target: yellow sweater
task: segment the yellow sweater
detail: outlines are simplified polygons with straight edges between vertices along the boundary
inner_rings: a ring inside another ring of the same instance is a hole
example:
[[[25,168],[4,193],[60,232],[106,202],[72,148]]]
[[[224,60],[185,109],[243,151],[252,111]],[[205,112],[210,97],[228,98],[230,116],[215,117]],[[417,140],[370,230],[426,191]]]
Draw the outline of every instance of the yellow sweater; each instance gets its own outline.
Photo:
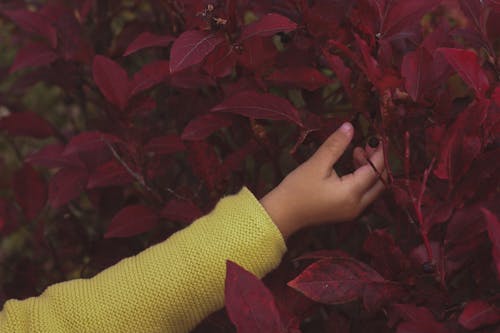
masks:
[[[190,226],[174,234],[167,240],[149,248],[137,255],[123,260],[90,279],[78,279],[53,285],[47,288],[42,295],[24,300],[10,300],[6,302],[0,316],[0,333],[35,332],[57,333],[62,332],[176,332],[186,332],[193,329],[203,318],[224,306],[224,285],[226,260],[232,260],[261,278],[277,266],[286,250],[286,245],[280,232],[259,202],[247,188],[243,188],[238,194],[222,199],[211,213],[197,220]]]

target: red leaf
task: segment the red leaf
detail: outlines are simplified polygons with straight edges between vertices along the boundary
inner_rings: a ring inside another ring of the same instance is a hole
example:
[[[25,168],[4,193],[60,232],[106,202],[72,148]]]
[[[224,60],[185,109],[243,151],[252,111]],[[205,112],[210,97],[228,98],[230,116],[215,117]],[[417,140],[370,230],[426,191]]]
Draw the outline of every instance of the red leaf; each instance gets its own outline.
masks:
[[[139,93],[147,90],[158,84],[162,83],[170,74],[170,66],[168,61],[159,60],[146,65],[139,71],[135,74],[131,83],[131,95],[135,95]]]
[[[163,155],[170,154],[181,151],[184,151],[186,148],[181,140],[177,135],[173,134],[154,138],[146,144],[145,148],[147,152],[152,152],[159,155]]]
[[[429,81],[429,76],[432,72],[431,71],[430,65],[432,65],[433,59],[431,55],[423,48],[418,48],[417,51],[407,53],[403,59],[401,70],[402,77],[405,79],[405,88],[414,101],[419,101],[424,90],[428,87]]]
[[[493,249],[492,250],[493,254],[493,258],[497,271],[497,277],[500,282],[500,222],[497,216],[485,208],[481,208],[481,210],[486,219],[487,228],[489,237],[493,245]]]
[[[393,38],[397,35],[405,36],[413,32],[410,30],[415,26],[419,25],[421,18],[439,4],[443,0],[426,0],[412,1],[400,0],[395,2],[395,4],[391,6],[382,23],[381,31],[383,38],[388,39]]]
[[[182,140],[196,141],[205,139],[209,136],[214,132],[222,128],[227,127],[231,125],[233,121],[230,115],[222,114],[213,114],[209,113],[197,117],[190,121],[186,127],[185,127],[181,136]]]
[[[396,333],[424,333],[422,332],[429,333],[450,333],[450,332],[445,325],[435,321],[421,321],[417,322],[406,322],[399,325],[397,329]]]
[[[367,284],[364,289],[362,295],[364,308],[369,312],[374,313],[378,311],[384,306],[394,301],[402,299],[406,294],[405,290],[400,284],[392,282],[378,282]]]
[[[134,177],[130,173],[122,164],[115,160],[112,160],[98,167],[89,177],[87,185],[88,190],[93,188],[110,186],[125,185],[130,183],[134,181]]]
[[[8,116],[0,119],[0,129],[5,131],[12,136],[24,136],[42,139],[48,138],[54,135],[54,130],[51,124],[49,123],[43,118],[36,113],[27,111],[28,112],[17,112],[9,114]]]
[[[60,57],[51,49],[46,44],[39,42],[30,42],[17,52],[16,56],[12,65],[10,69],[10,73],[13,73],[19,70],[35,67],[49,65]]]
[[[375,271],[363,263],[349,258],[337,258],[333,259],[323,259],[309,266],[297,277],[288,283],[288,285],[302,293],[306,296],[320,303],[333,304],[338,304],[345,303],[356,300],[362,296],[364,288],[369,284],[375,282],[385,282],[385,280]]]
[[[86,170],[81,168],[71,168],[63,168],[52,177],[49,184],[49,197],[48,201],[51,207],[58,208],[66,204],[80,195],[83,191],[87,183],[88,174]]]
[[[492,95],[492,98],[498,107],[500,107],[500,87],[497,87],[494,91]]]
[[[240,37],[240,42],[250,38],[254,36],[271,36],[279,32],[291,32],[297,28],[297,24],[292,21],[286,17],[276,14],[271,13],[262,17],[259,21],[251,23],[244,28]]]
[[[128,47],[123,56],[127,56],[138,51],[146,48],[155,47],[166,47],[170,45],[175,39],[174,37],[167,35],[159,35],[153,34],[149,32],[144,32],[139,35]]]
[[[214,107],[211,111],[216,112],[229,112],[256,119],[283,120],[290,121],[300,126],[302,125],[298,111],[292,106],[288,100],[282,98],[268,93],[262,94],[252,91],[244,91],[228,98],[220,104]]]
[[[349,96],[352,96],[351,81],[351,76],[352,72],[344,63],[342,59],[338,56],[330,54],[330,53],[327,49],[323,49],[322,52],[328,66],[336,75],[344,87],[345,90]]]
[[[2,13],[6,16],[22,29],[31,34],[34,34],[43,37],[49,41],[52,48],[57,48],[57,33],[56,29],[52,26],[48,20],[38,13],[23,9],[17,10],[3,10]]]
[[[468,302],[463,311],[458,318],[458,322],[464,327],[469,330],[474,330],[484,326],[492,325],[496,324],[500,322],[500,309],[481,300],[474,301]]]
[[[218,34],[207,33],[195,30],[191,30],[183,33],[176,39],[171,49],[170,62],[170,69],[172,73],[180,71],[194,65],[196,65],[203,61],[215,48],[218,45],[224,41],[224,38],[217,35]]]
[[[53,26],[57,29],[59,41],[58,44],[58,52],[64,60],[83,63],[88,66],[94,56],[94,51],[90,42],[86,36],[88,31],[84,31],[82,25],[78,22],[77,17],[76,10],[71,6],[60,3],[59,4],[51,2],[40,9],[41,14],[49,20]]]
[[[204,181],[210,190],[214,190],[216,186],[221,180],[221,163],[217,154],[213,146],[210,145],[203,141],[194,141],[189,143],[188,148],[188,161],[195,175]]]
[[[98,150],[107,149],[107,144],[119,143],[122,142],[120,139],[113,135],[105,133],[95,131],[93,132],[84,132],[77,135],[73,137],[67,145],[65,149],[63,154],[67,156],[72,154],[86,152],[90,152]]]
[[[314,91],[325,86],[330,82],[329,78],[324,75],[316,69],[309,67],[292,67],[274,71],[269,77],[266,78],[266,79],[276,84],[287,84],[301,88],[311,91]]]
[[[186,223],[190,223],[194,221],[203,215],[202,211],[190,200],[172,199],[164,206],[160,214],[164,218],[169,220],[178,221]]]
[[[29,164],[25,164],[22,168],[15,173],[12,186],[16,200],[16,201],[22,209],[27,219],[32,220],[36,218],[42,210],[47,200],[47,190],[45,182],[35,169]]]
[[[267,288],[261,280],[235,263],[228,260],[226,265],[227,269],[225,284],[225,304],[228,315],[239,333],[253,333],[258,332],[281,333],[285,332],[272,294]]]
[[[260,149],[260,145],[254,139],[250,139],[245,145],[229,155],[224,159],[222,166],[222,172],[226,175],[232,175],[236,171],[241,170],[243,164],[247,156],[252,155]]]
[[[221,78],[227,76],[231,74],[236,64],[237,58],[234,48],[226,43],[222,43],[217,47],[215,51],[210,54],[206,59],[203,69],[212,77]]]
[[[134,205],[123,208],[113,218],[103,238],[122,238],[135,236],[146,232],[154,228],[158,222],[158,216],[150,208],[143,205]]]
[[[239,53],[237,59],[239,64],[244,67],[249,69],[252,71],[257,72],[261,71],[263,67],[270,65],[270,63],[274,61],[278,52],[272,40],[268,38],[258,37],[259,36],[245,40],[242,44],[243,52]]]
[[[448,179],[455,184],[469,169],[473,161],[481,152],[482,146],[480,134],[481,127],[486,117],[490,100],[482,100],[484,101],[472,103],[467,109],[460,113],[455,121],[446,132],[442,141],[440,155],[438,161],[437,166],[434,170],[434,174],[441,179]]]
[[[435,321],[434,317],[430,310],[424,307],[418,307],[413,304],[401,304],[395,303],[390,306],[390,310],[388,313],[388,318],[389,320],[388,325],[391,327],[401,320],[406,321],[412,322],[431,321]]]
[[[122,110],[126,108],[130,94],[130,85],[128,76],[125,70],[118,64],[112,60],[100,55],[94,57],[93,66],[93,78],[102,93],[110,103],[118,107]]]
[[[401,272],[406,271],[410,266],[409,261],[396,243],[394,239],[390,234],[383,230],[376,230],[368,235],[363,245],[363,250],[372,257],[372,262],[371,266],[377,270],[383,276],[388,279],[396,279]]]
[[[478,97],[483,97],[489,88],[489,81],[487,76],[481,67],[479,61],[477,54],[474,51],[468,50],[449,48],[440,48],[436,50],[445,56],[445,58],[448,62],[461,77],[467,85],[474,89]]]
[[[61,144],[50,144],[35,152],[31,154],[26,157],[25,161],[39,166],[43,166],[48,168],[73,167],[83,167],[83,164],[76,155],[71,156],[67,156],[63,155],[64,150],[64,146]]]

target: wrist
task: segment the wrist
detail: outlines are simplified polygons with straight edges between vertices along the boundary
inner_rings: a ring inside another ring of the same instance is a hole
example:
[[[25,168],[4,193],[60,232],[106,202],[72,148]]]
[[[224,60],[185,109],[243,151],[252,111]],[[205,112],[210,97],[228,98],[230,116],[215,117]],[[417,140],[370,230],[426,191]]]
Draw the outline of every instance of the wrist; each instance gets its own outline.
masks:
[[[278,188],[276,188],[260,199],[260,202],[274,223],[280,231],[283,236],[285,240],[294,233],[300,229],[299,224],[294,221],[292,212],[284,197]]]

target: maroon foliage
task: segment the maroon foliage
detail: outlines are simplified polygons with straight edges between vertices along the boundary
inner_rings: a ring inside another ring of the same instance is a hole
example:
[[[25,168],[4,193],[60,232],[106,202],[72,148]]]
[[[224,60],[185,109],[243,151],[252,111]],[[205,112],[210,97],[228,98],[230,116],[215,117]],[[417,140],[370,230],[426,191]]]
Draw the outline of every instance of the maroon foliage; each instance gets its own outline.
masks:
[[[0,4],[2,57],[0,64],[0,123],[2,158],[0,165],[0,297],[27,297],[62,279],[92,275],[120,259],[158,242],[210,211],[219,199],[246,186],[259,198],[281,182],[284,176],[305,160],[345,120],[355,126],[354,142],[334,170],[341,175],[353,172],[352,146],[365,146],[373,136],[381,139],[389,174],[388,191],[354,222],[303,230],[290,238],[283,264],[265,279],[265,284],[235,264],[229,262],[226,283],[226,309],[199,325],[200,332],[247,332],[467,332],[493,333],[499,330],[500,282],[500,176],[500,4],[492,0],[393,0],[161,1],[11,1]]]
[[[238,329],[238,332],[261,332],[278,333],[285,332],[272,294],[266,287],[262,281],[247,271],[231,261],[227,261],[227,268],[225,290],[225,304],[229,317]]]

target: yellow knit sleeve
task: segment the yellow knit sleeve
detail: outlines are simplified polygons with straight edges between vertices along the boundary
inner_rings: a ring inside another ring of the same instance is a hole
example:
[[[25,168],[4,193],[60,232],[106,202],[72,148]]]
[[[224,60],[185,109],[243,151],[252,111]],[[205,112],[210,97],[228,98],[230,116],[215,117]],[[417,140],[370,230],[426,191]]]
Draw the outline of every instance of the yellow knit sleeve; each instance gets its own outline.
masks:
[[[6,302],[0,316],[0,333],[35,332],[102,332],[188,332],[209,314],[223,307],[224,301],[224,285],[226,260],[232,260],[261,278],[277,266],[286,250],[286,246],[281,234],[259,202],[247,188],[243,188],[238,194],[222,199],[211,213],[197,220],[165,241],[149,248],[137,255],[123,260],[90,279],[78,279],[53,285],[46,289],[42,295],[21,301],[11,300]]]

